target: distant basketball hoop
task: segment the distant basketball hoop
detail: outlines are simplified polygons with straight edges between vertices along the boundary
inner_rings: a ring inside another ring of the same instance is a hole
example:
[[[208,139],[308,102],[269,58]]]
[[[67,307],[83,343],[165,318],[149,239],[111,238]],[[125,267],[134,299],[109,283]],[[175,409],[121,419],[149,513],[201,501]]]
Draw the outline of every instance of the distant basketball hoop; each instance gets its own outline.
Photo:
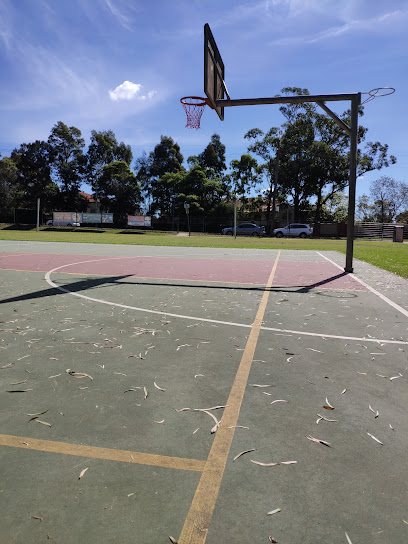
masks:
[[[192,96],[190,97],[184,97],[180,99],[180,101],[184,109],[187,116],[187,122],[186,127],[189,128],[200,129],[200,120],[206,105],[208,105],[207,99],[200,97]]]
[[[362,105],[378,97],[381,97],[390,95],[394,93],[395,92],[395,88],[389,87],[379,87],[381,88],[376,88],[371,90],[367,92],[363,92],[362,94],[367,94],[369,95],[367,99],[362,102],[361,105]]]

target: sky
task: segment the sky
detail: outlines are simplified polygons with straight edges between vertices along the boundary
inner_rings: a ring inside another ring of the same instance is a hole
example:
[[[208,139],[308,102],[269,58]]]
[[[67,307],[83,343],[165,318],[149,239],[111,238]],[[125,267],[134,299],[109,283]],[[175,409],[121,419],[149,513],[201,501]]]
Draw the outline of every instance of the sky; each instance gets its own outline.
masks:
[[[369,191],[370,182],[385,175],[408,184],[408,117],[405,105],[408,86],[408,1],[401,0],[129,0],[0,0],[0,152],[4,157],[21,144],[47,138],[57,121],[79,128],[88,145],[91,131],[113,130],[118,140],[130,145],[135,159],[153,150],[162,135],[170,136],[178,143],[185,159],[202,151],[216,132],[226,147],[228,163],[247,152],[246,132],[255,127],[265,131],[283,124],[284,118],[276,105],[225,108],[225,121],[220,121],[216,113],[207,107],[202,117],[200,130],[185,128],[186,117],[179,101],[182,96],[203,96],[203,26],[209,23],[225,65],[225,81],[231,98],[275,97],[286,86],[307,88],[311,94],[364,93],[379,87],[395,87],[396,93],[366,103],[360,123],[368,129],[366,140],[389,144],[389,152],[397,157],[397,165],[364,175],[357,183],[357,197]],[[329,106],[339,114],[349,108],[350,102],[336,102]]]

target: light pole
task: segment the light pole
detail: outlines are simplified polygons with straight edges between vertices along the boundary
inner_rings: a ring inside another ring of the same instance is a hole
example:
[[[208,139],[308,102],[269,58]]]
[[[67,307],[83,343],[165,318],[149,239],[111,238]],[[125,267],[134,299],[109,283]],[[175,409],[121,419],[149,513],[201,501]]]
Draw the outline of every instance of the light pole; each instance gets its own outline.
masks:
[[[189,217],[189,212],[190,204],[188,202],[184,202],[184,207],[187,217],[188,228],[189,236],[191,236],[190,224]]]

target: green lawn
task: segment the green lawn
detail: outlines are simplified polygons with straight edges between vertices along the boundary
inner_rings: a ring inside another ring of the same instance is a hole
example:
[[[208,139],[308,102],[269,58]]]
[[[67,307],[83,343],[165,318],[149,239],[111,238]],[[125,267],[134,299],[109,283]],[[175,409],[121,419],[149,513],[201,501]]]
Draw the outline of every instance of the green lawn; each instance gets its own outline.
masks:
[[[143,231],[112,229],[107,230],[75,228],[41,228],[38,233],[35,228],[22,230],[4,227],[0,231],[0,240],[12,240],[89,243],[150,245],[165,246],[239,248],[310,250],[333,250],[346,254],[346,240],[305,239],[247,238],[248,237],[237,238],[214,235],[203,235],[194,233],[191,237],[153,231]],[[356,240],[354,244],[354,256],[362,260],[408,279],[408,244],[393,243],[389,241],[378,241]]]

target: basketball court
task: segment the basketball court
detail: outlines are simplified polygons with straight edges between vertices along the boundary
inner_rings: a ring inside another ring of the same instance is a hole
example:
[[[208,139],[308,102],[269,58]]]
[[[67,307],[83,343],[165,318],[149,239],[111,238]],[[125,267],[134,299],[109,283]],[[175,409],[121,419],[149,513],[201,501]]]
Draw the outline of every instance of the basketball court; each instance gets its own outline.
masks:
[[[0,277],[4,287],[1,308],[1,451],[3,478],[0,496],[3,514],[0,533],[4,542],[130,542],[169,542],[169,535],[178,543],[291,542],[347,542],[346,532],[351,542],[407,542],[408,528],[405,504],[408,434],[406,413],[407,383],[408,316],[406,294],[393,290],[395,300],[373,288],[361,276],[344,273],[341,254],[297,251],[179,248],[14,242],[1,242]],[[377,270],[370,266],[371,279]]]
[[[226,87],[224,64],[208,24],[204,29],[204,91],[207,98],[183,97],[188,127],[199,128],[201,114],[207,103],[224,120],[224,108],[234,106],[315,102],[350,136],[349,216],[346,267],[338,254],[298,251],[174,248],[14,242],[0,242],[1,320],[1,421],[0,448],[2,467],[0,541],[18,544],[51,541],[67,544],[138,543],[220,544],[278,542],[283,544],[328,543],[406,543],[408,536],[408,516],[406,511],[408,424],[406,415],[407,397],[408,301],[406,285],[385,295],[391,276],[370,267],[368,277],[384,284],[377,290],[364,279],[366,264],[353,275],[353,238],[358,112],[362,93],[231,100]],[[325,102],[348,101],[351,107],[351,126],[344,124]],[[367,101],[379,95],[379,89],[372,90]]]

